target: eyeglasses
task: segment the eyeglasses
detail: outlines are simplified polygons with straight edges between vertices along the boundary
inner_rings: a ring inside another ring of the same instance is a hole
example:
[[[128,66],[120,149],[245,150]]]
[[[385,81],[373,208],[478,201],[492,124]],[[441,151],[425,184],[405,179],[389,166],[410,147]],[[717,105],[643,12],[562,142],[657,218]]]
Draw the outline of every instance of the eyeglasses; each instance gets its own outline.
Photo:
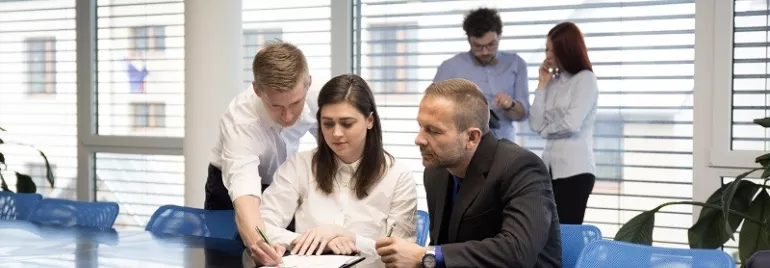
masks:
[[[481,51],[485,49],[490,50],[497,48],[498,44],[498,40],[496,40],[484,45],[483,45],[471,42],[471,48],[475,51]]]

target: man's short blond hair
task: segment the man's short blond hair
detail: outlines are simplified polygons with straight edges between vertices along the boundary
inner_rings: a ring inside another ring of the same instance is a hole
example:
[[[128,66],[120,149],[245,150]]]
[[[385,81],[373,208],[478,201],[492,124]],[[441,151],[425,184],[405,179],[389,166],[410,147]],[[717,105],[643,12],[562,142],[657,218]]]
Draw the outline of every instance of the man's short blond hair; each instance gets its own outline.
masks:
[[[476,84],[468,80],[459,78],[455,78],[431,84],[425,91],[425,98],[434,97],[444,98],[454,103],[454,118],[455,126],[458,131],[464,131],[472,127],[480,128],[482,136],[489,131],[489,120],[490,114],[486,98]]]
[[[258,51],[254,58],[252,65],[252,69],[257,90],[271,89],[281,92],[290,91],[296,87],[301,78],[306,87],[309,86],[309,73],[307,61],[302,51],[295,46],[289,43],[281,41],[271,41]]]

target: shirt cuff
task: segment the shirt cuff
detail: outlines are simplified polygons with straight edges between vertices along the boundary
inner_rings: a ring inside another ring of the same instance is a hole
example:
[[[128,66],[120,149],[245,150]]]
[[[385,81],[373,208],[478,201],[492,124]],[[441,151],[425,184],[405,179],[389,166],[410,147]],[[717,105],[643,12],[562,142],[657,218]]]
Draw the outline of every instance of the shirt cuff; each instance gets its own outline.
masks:
[[[441,246],[436,246],[435,249],[436,267],[437,268],[446,268],[444,260],[443,253]]]
[[[247,195],[251,195],[258,198],[261,198],[262,189],[262,185],[260,180],[253,178],[233,178],[228,188],[228,193],[230,197],[232,202],[233,202],[239,197]]]
[[[355,244],[356,248],[361,252],[359,253],[365,257],[378,257],[375,246],[375,241],[366,237],[360,235],[356,235],[356,240]]]

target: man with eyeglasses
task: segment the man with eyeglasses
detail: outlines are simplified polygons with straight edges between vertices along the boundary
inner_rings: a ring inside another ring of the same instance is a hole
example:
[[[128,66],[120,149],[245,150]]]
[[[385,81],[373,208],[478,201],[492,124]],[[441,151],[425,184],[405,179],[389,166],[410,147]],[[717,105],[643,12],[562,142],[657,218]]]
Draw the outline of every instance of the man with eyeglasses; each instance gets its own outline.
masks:
[[[502,22],[497,10],[488,8],[479,8],[468,13],[463,22],[463,28],[471,48],[469,52],[462,52],[443,62],[439,67],[433,81],[439,82],[454,78],[463,78],[474,82],[482,91],[490,105],[493,116],[499,118],[499,126],[492,124],[491,130],[497,137],[507,139],[515,142],[515,132],[513,121],[520,121],[527,118],[530,104],[529,99],[527,71],[526,63],[517,53],[498,51],[499,44],[502,32]]]

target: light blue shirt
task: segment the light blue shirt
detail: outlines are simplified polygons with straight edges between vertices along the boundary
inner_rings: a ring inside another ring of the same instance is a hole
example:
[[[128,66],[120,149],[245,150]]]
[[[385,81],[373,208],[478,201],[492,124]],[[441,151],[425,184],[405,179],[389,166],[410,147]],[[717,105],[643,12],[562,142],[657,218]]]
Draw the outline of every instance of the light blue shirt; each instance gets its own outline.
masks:
[[[546,139],[546,145],[542,158],[551,172],[554,179],[566,178],[583,173],[595,174],[595,164],[593,150],[593,140],[594,126],[598,104],[598,87],[596,75],[591,70],[583,70],[574,75],[565,72],[550,81],[546,87],[535,90],[535,97],[531,109],[529,123],[532,130],[538,133],[542,138]]]
[[[527,69],[526,63],[518,54],[498,51],[492,64],[480,64],[471,52],[460,53],[443,62],[439,67],[433,81],[438,82],[454,78],[462,78],[473,82],[481,89],[493,111],[500,117],[500,128],[491,130],[498,138],[505,138],[515,142],[515,128],[512,120],[505,115],[505,111],[501,108],[496,106],[494,101],[497,93],[504,93],[510,96],[524,106],[525,114],[529,114],[529,99]],[[526,115],[520,120],[527,119]]]

